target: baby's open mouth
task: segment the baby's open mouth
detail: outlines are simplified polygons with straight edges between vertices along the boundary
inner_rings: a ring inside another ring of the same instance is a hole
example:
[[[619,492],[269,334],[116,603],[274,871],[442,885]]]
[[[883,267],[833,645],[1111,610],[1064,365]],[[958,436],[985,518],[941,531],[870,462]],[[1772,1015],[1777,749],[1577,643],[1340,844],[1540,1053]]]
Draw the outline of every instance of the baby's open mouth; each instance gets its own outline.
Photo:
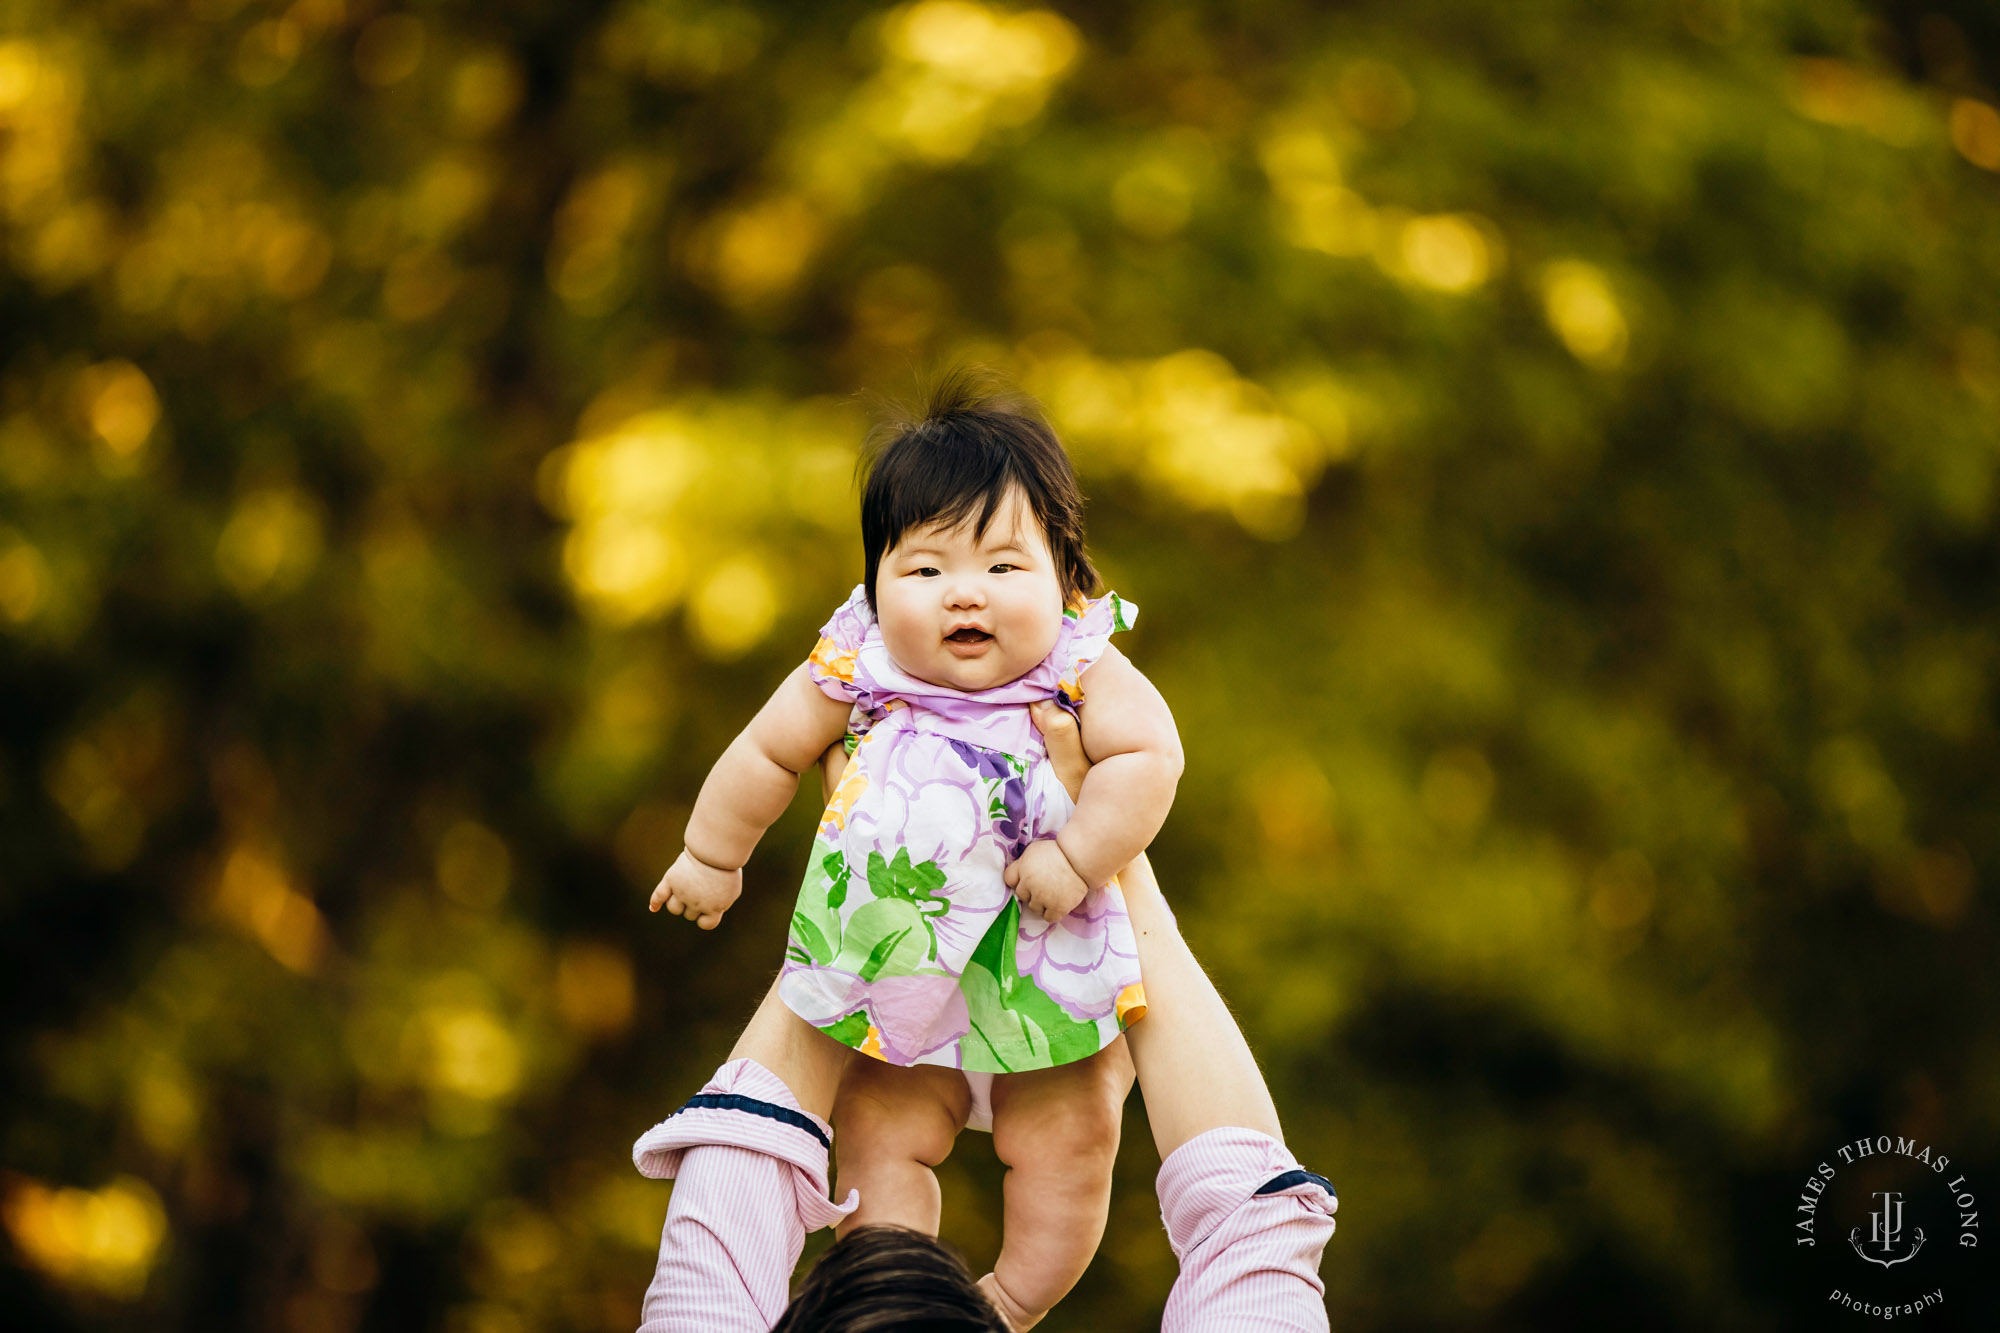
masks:
[[[989,633],[975,628],[965,627],[954,631],[946,637],[947,641],[966,644],[982,642],[992,637]]]

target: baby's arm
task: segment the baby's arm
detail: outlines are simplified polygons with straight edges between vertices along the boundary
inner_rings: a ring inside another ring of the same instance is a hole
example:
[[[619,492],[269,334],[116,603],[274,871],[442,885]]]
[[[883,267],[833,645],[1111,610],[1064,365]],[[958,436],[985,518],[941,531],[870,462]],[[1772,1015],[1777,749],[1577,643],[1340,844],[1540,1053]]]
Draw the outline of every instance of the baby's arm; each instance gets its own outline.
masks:
[[[1114,646],[1079,680],[1085,700],[1079,711],[1082,744],[1093,765],[1084,782],[1073,814],[1055,839],[1072,866],[1087,885],[1101,885],[1148,846],[1166,821],[1184,765],[1184,755],[1172,714],[1156,687]]]
[[[799,774],[814,766],[826,749],[845,732],[851,706],[822,693],[803,664],[788,677],[715,764],[701,788],[684,834],[684,850],[653,892],[649,907],[694,919],[703,929],[712,929],[741,892],[741,869],[764,832],[794,798]]]
[[[1060,857],[1034,843],[1008,870],[1009,882],[1028,906],[1053,920],[1073,909],[1087,887],[1102,884],[1148,846],[1168,815],[1185,760],[1170,709],[1156,688],[1116,647],[1111,647],[1080,679],[1085,701],[1079,710],[1083,745],[1093,764],[1072,815],[1054,840]]]

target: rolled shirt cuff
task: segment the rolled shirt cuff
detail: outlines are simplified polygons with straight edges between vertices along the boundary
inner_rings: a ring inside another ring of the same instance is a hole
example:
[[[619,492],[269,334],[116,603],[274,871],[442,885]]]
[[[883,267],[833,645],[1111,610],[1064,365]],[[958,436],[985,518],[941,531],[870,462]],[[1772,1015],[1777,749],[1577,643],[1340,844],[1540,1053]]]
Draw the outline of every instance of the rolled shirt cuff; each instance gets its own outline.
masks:
[[[783,1080],[751,1058],[726,1062],[695,1098],[638,1138],[633,1147],[633,1164],[643,1175],[670,1180],[676,1176],[688,1149],[713,1145],[757,1151],[790,1165],[799,1219],[807,1231],[836,1224],[858,1206],[858,1192],[854,1190],[838,1205],[829,1199],[828,1166],[832,1135],[829,1123],[804,1110]]]

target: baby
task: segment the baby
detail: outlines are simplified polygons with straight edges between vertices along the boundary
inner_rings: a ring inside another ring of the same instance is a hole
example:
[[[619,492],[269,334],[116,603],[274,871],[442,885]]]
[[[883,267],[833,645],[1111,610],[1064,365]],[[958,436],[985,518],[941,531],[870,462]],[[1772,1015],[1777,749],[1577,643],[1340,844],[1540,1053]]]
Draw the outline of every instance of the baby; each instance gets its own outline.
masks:
[[[741,892],[741,866],[823,752],[845,735],[851,756],[822,818],[792,922],[779,989],[784,1003],[817,1029],[875,1059],[852,1065],[833,1111],[839,1138],[837,1198],[859,1189],[859,1207],[841,1227],[891,1222],[936,1235],[942,1205],[933,1171],[964,1126],[990,1130],[1007,1171],[1002,1252],[983,1286],[1015,1328],[1031,1326],[1079,1280],[1104,1232],[1127,1073],[1111,1042],[1145,1011],[1134,942],[1114,873],[1148,845],[1167,816],[1183,763],[1174,721],[1161,695],[1109,640],[1137,615],[1116,593],[1090,598],[1098,579],[1084,551],[1081,495],[1064,449],[1041,416],[960,372],[942,381],[923,419],[887,430],[867,472],[861,509],[866,578],[828,623],[808,661],[791,673],[709,773],[688,821],[682,850],[650,902],[712,929]],[[1051,769],[1029,707],[1052,702],[1076,715],[1092,768],[1074,804]]]

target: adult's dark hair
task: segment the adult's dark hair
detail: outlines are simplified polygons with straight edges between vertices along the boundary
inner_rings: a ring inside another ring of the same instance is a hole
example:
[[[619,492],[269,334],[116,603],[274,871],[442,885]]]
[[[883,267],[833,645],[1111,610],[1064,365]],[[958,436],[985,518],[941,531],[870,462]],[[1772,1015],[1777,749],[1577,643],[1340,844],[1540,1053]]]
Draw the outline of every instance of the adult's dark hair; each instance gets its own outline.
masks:
[[[1007,1325],[978,1287],[964,1264],[937,1239],[899,1226],[873,1225],[857,1228],[828,1249],[809,1274],[771,1333],[1007,1333]]]
[[[865,453],[862,511],[866,596],[874,607],[879,561],[908,531],[935,523],[951,527],[972,516],[975,537],[982,538],[1010,488],[1019,485],[1049,544],[1065,606],[1093,593],[1099,579],[1085,551],[1082,495],[1069,459],[1054,432],[1032,401],[1004,386],[992,372],[966,366],[944,374],[932,390],[920,416],[894,415],[874,430]]]

